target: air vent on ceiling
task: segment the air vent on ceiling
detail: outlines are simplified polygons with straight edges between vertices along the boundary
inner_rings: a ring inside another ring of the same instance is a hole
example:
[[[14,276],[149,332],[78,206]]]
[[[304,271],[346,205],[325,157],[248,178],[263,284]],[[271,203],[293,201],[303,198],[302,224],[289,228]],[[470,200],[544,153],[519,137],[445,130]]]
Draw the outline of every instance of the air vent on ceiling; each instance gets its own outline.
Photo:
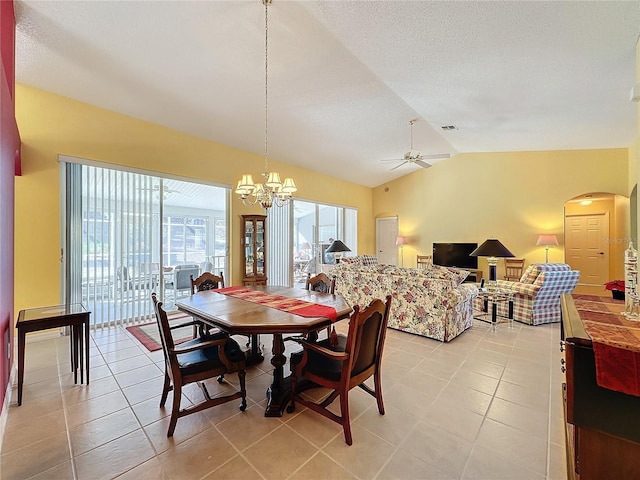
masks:
[[[444,130],[456,130],[458,129],[457,126],[453,125],[444,125],[440,127]]]

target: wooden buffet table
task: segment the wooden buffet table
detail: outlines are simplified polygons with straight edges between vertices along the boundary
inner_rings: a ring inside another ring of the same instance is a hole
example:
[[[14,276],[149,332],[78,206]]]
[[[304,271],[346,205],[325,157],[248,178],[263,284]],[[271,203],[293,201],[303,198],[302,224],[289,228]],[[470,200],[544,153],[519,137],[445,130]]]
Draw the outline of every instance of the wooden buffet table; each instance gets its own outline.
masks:
[[[246,335],[273,334],[273,356],[271,360],[273,367],[273,381],[267,392],[268,403],[265,412],[266,417],[282,416],[289,397],[289,389],[283,374],[283,367],[286,362],[283,334],[309,333],[331,324],[330,319],[325,317],[305,317],[219,293],[214,290],[195,293],[188,298],[175,302],[178,309],[195,317],[230,334],[242,334]],[[347,318],[353,310],[341,296],[311,291],[303,289],[278,286],[245,286],[254,290],[301,300],[334,308],[338,319]]]
[[[624,308],[624,304],[615,304],[604,297],[600,306],[597,301],[590,302],[592,311],[578,310],[572,296],[566,294],[562,296],[562,337],[565,350],[564,368],[567,382],[563,385],[564,392],[567,446],[568,477],[582,480],[623,479],[640,479],[640,397],[619,392],[598,385],[596,378],[596,362],[593,343],[585,328],[585,321],[599,320],[604,322],[621,323],[617,317]],[[632,329],[636,323],[640,329],[640,322],[633,322]]]

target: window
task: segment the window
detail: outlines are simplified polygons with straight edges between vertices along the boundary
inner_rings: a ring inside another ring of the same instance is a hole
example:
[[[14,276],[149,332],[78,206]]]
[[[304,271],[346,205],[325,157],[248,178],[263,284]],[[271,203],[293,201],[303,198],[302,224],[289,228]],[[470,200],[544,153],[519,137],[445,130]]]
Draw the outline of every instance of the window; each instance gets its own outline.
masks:
[[[295,199],[283,207],[273,207],[268,209],[267,228],[268,269],[267,274],[269,284],[290,286],[296,284],[304,284],[308,274],[318,273],[323,270],[322,251],[328,247],[330,241],[341,239],[351,250],[350,255],[357,255],[357,209],[314,203]],[[324,257],[328,261],[335,261],[335,255],[330,253]]]
[[[163,264],[169,266],[190,263],[200,263],[206,261],[207,255],[208,222],[207,218],[189,217],[179,217],[163,216]]]

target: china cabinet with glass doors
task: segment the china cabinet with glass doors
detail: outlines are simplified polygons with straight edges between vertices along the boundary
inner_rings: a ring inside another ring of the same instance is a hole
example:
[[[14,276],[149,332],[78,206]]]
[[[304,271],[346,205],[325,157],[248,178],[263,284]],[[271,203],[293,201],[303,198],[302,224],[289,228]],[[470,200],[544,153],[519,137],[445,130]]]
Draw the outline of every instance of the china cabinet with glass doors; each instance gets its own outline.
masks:
[[[242,266],[244,264],[243,285],[266,285],[267,280],[266,271],[266,215],[242,215]]]

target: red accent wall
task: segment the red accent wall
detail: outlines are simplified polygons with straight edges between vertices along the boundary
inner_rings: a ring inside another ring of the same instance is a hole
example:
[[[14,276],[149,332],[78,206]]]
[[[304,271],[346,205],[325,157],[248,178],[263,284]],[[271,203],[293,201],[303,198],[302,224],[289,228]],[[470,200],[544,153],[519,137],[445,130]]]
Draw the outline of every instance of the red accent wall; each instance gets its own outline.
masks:
[[[13,310],[14,294],[14,174],[20,174],[20,141],[15,116],[15,100],[14,96],[15,78],[15,21],[13,0],[0,0],[0,52],[1,56],[0,93],[0,406],[4,400],[13,361],[14,314]]]

